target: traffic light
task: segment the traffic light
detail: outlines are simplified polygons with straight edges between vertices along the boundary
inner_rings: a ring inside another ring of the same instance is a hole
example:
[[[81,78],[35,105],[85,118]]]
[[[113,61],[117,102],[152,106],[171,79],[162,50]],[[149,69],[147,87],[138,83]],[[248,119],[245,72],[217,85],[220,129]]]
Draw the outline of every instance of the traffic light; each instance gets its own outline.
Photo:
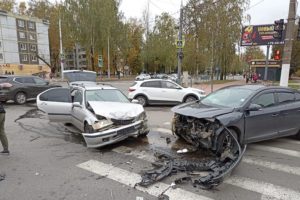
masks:
[[[284,28],[284,19],[279,19],[281,20],[277,20],[273,23],[275,23],[274,28],[274,32],[275,30],[273,37],[277,39],[282,39],[282,35]]]
[[[280,50],[275,50],[274,60],[280,60],[281,58]]]

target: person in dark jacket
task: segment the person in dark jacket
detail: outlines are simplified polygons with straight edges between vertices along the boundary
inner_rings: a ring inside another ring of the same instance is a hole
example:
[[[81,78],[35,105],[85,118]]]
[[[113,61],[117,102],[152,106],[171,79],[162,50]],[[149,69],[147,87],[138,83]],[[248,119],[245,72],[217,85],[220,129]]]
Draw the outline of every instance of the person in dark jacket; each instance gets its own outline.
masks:
[[[0,103],[0,140],[2,144],[3,148],[3,151],[0,152],[2,154],[9,154],[8,146],[8,142],[7,137],[5,133],[5,128],[4,130],[5,122],[5,115],[6,113],[2,103]],[[8,86],[4,84],[6,83],[2,84],[0,84],[0,89],[7,87]]]

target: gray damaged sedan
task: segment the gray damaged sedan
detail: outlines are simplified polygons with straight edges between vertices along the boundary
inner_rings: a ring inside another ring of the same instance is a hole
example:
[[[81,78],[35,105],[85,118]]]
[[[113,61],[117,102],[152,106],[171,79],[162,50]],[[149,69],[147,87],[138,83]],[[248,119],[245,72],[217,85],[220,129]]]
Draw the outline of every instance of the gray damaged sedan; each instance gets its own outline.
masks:
[[[261,85],[245,85],[243,86],[232,86],[224,88],[214,92],[200,100],[196,102],[182,104],[172,108],[174,115],[172,126],[172,130],[174,134],[197,147],[205,148],[209,149],[218,154],[221,154],[227,150],[234,148],[235,144],[232,137],[230,137],[229,131],[236,137],[241,145],[276,138],[295,135],[300,140],[300,92],[289,88],[279,87],[269,87]]]

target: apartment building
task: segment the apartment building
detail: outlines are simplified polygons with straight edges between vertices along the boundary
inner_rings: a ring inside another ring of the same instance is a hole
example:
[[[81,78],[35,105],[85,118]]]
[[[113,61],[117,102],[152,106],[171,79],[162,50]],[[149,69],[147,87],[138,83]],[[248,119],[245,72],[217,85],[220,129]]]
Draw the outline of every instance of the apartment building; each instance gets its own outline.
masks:
[[[76,44],[74,48],[72,50],[66,51],[65,60],[65,69],[87,69],[87,60],[86,49],[81,47],[79,44]]]
[[[49,24],[47,21],[27,16],[23,16],[15,14],[0,10],[0,74],[25,74],[29,75],[32,74],[49,73],[50,69],[39,57],[50,63],[49,41],[48,34],[48,28]]]

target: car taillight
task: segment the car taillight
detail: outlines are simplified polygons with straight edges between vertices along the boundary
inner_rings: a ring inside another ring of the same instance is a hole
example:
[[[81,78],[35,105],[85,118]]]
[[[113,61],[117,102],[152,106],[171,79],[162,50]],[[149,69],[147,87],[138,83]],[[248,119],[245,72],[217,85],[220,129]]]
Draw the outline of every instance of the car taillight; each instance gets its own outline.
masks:
[[[132,92],[136,90],[136,89],[129,88],[129,90],[127,91]]]

